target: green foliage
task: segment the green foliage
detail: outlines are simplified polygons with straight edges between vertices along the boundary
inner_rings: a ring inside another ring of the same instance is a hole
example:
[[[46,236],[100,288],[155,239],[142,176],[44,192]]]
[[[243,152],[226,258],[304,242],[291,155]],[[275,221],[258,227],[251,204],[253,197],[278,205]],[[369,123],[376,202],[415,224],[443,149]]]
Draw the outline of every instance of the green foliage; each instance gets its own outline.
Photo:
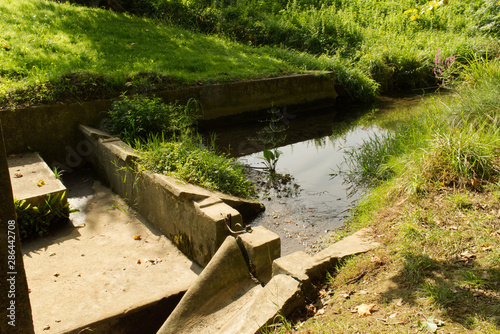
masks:
[[[67,221],[70,213],[78,211],[70,209],[69,204],[66,199],[66,192],[53,196],[49,194],[45,197],[43,206],[33,206],[30,204],[26,204],[26,200],[15,200],[15,206],[20,236],[23,240],[30,237],[41,236],[47,234],[52,227],[59,225]]]
[[[255,192],[252,182],[246,178],[245,167],[232,158],[228,158],[223,154],[218,154],[208,148],[203,148],[200,142],[190,138],[185,138],[181,141],[171,142],[166,141],[159,137],[150,137],[146,143],[137,148],[141,155],[140,164],[146,169],[159,173],[175,177],[181,180],[208,188],[237,196],[246,197],[251,197],[255,196]]]
[[[172,176],[184,181],[211,189],[242,197],[252,197],[256,195],[251,181],[246,179],[244,166],[220,153],[203,145],[203,140],[196,131],[197,120],[200,116],[197,102],[191,99],[184,107],[177,104],[165,104],[159,98],[137,97],[125,97],[113,104],[113,108],[110,112],[111,127],[115,133],[135,147],[141,155],[140,164],[146,169],[158,173]]]
[[[480,10],[475,14],[475,18],[477,21],[476,25],[481,32],[492,35],[498,37],[500,36],[500,3],[496,0],[485,0],[484,4]]]
[[[198,106],[196,100],[190,100],[184,107],[177,104],[164,104],[160,98],[152,97],[131,97],[123,96],[122,99],[113,103],[112,108],[108,113],[111,120],[111,131],[116,134],[126,141],[131,142],[137,140],[144,140],[151,135],[162,135],[168,138],[172,138],[188,132],[197,124],[197,120],[200,118]]]
[[[483,54],[485,50],[495,50],[497,42],[491,38],[483,37],[477,25],[491,27],[492,15],[496,15],[500,7],[496,2],[472,1],[468,2],[428,1],[342,1],[324,0],[308,1],[302,0],[265,2],[257,0],[232,1],[140,0],[157,7],[156,17],[162,17],[173,9],[169,23],[208,33],[221,34],[253,46],[271,46],[330,57],[339,56],[348,62],[352,61],[380,85],[382,91],[435,86],[432,60],[439,46],[447,56],[452,54],[462,61],[469,57],[471,51],[475,54]],[[340,78],[339,82],[344,85],[346,80]],[[365,89],[365,84],[356,88]],[[489,23],[480,23],[487,19]],[[483,18],[488,13],[488,19]]]
[[[346,162],[350,171],[347,175],[349,180],[356,183],[373,185],[394,176],[399,177],[400,189],[412,192],[425,190],[430,185],[453,187],[470,187],[475,190],[480,190],[481,183],[496,182],[500,171],[500,162],[498,158],[498,151],[500,147],[500,132],[498,128],[500,96],[500,62],[494,61],[486,62],[481,60],[471,64],[465,75],[466,84],[459,88],[460,103],[454,108],[444,108],[437,105],[431,106],[411,121],[385,134],[373,136],[358,147],[346,151],[347,155]]]
[[[264,161],[264,163],[266,168],[271,174],[276,173],[276,166],[280,156],[282,152],[277,149],[270,150],[265,148],[263,151],[263,156],[261,157]]]

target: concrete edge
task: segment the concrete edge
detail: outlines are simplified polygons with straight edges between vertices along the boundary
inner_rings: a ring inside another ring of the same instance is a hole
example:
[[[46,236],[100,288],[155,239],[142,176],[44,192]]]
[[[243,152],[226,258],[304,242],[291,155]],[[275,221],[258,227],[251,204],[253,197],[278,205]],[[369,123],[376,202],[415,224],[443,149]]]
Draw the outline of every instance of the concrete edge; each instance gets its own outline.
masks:
[[[267,110],[273,107],[282,107],[293,108],[294,112],[309,111],[313,108],[330,107],[336,104],[338,86],[333,72],[323,72],[304,73],[216,84],[187,86],[151,93],[169,103],[178,102],[183,105],[193,98],[200,102],[205,120],[221,122],[227,118],[226,123],[233,122],[228,120],[247,112],[246,119],[258,111]],[[74,134],[78,131],[78,124],[96,125],[105,120],[114,99],[44,105],[15,108],[5,108],[0,110],[0,117],[4,126],[6,153],[17,153],[26,151],[29,146],[39,152],[51,162],[57,162],[73,168],[78,164],[78,157],[87,152]]]
[[[245,215],[251,212],[257,213],[263,210],[262,205],[255,201],[241,199],[208,190],[198,186],[186,183],[180,180],[141,169],[137,163],[139,156],[126,144],[119,139],[88,126],[80,125],[79,127],[91,147],[88,160],[95,165],[103,178],[109,182],[112,190],[127,200],[130,205],[177,245],[182,252],[202,266],[206,266],[226,237],[231,234],[226,224],[234,231],[241,230],[243,225],[242,211]]]
[[[373,250],[381,245],[369,237],[371,230],[370,228],[363,228],[357,232],[335,243],[324,250],[312,256],[299,251],[277,259],[273,261],[272,268],[272,275],[285,274],[294,278],[302,283],[302,290],[308,300],[313,301],[317,299],[318,293],[314,283],[321,279],[327,271],[335,267],[342,259],[346,257],[363,253]]]
[[[145,333],[156,333],[178,304],[187,291],[185,291],[169,296],[167,296],[159,300],[155,300],[146,304],[133,306],[119,314],[110,314],[103,316],[100,320],[80,327],[67,330],[65,333],[70,334],[99,333],[130,333],[131,328],[139,329]]]

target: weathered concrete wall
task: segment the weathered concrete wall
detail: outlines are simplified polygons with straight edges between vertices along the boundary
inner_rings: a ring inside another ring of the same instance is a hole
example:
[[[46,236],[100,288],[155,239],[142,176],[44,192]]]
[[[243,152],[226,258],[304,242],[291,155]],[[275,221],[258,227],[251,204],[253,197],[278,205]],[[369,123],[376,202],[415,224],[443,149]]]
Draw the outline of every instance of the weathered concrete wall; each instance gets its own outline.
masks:
[[[97,168],[100,174],[109,182],[112,189],[126,200],[132,206],[178,246],[184,253],[204,267],[210,260],[224,240],[230,233],[226,225],[226,221],[233,230],[238,230],[237,224],[242,225],[243,219],[239,212],[225,202],[237,204],[248,212],[262,210],[260,203],[254,201],[239,199],[229,196],[209,191],[203,188],[182,182],[174,178],[139,169],[135,162],[137,157],[131,148],[119,139],[89,127],[80,126],[92,150],[88,158]]]
[[[300,74],[281,77],[263,79],[198,87],[191,87],[157,93],[156,95],[170,102],[178,101],[186,103],[190,97],[200,101],[204,115],[203,120],[210,120],[231,116],[251,111],[256,111],[289,105],[303,105],[317,101],[334,101],[337,96],[333,73],[328,72],[324,74]]]
[[[192,86],[154,93],[168,102],[175,102],[186,103],[189,99],[194,98],[200,102],[205,120],[212,120],[237,115],[243,113],[269,109],[274,107],[298,105],[305,106],[309,104],[332,104],[337,96],[333,74],[304,74],[231,83],[218,84],[207,86]],[[0,111],[0,117],[4,126],[4,134],[7,153],[21,153],[31,149],[40,153],[49,164],[56,162],[73,168],[78,166],[78,158],[86,154],[85,147],[81,147],[77,134],[79,124],[94,126],[106,117],[106,112],[110,109],[112,101],[108,100],[98,100],[79,103],[61,104],[14,109],[5,109]]]
[[[78,150],[79,135],[78,128],[79,124],[97,125],[102,118],[106,117],[106,111],[111,107],[111,101],[98,100],[82,103],[62,104],[32,107],[21,109],[8,109],[0,111],[1,119],[4,126],[4,134],[7,153],[20,153],[33,150],[40,153],[49,164],[56,160],[66,164],[67,157],[70,152]]]

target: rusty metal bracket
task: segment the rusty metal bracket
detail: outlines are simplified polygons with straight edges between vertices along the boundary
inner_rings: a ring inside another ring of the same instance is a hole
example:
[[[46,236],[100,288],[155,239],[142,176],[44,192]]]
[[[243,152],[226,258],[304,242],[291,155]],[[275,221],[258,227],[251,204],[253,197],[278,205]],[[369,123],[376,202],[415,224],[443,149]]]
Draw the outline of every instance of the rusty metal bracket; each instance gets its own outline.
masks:
[[[231,214],[227,214],[225,218],[224,216],[224,221],[228,230],[229,230],[231,234],[234,234],[239,235],[237,234],[251,233],[252,231],[251,227],[249,226],[242,226],[241,224],[237,223],[235,226],[239,228],[241,228],[241,230],[237,231],[233,231],[231,228],[231,218],[232,218]]]

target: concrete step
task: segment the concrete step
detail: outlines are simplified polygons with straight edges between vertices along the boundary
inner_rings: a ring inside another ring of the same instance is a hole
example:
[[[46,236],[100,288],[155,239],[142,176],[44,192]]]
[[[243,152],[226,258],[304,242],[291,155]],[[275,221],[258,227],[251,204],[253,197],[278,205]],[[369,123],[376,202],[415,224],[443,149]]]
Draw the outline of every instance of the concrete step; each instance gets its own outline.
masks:
[[[61,196],[67,189],[62,183],[55,175],[38,153],[22,153],[8,156],[8,162],[9,170],[14,196],[17,200],[25,200],[28,205],[37,206],[43,205],[47,195],[55,196],[57,195]]]
[[[81,192],[87,194],[88,202],[81,210],[85,221],[77,227],[68,224],[51,232],[49,236],[33,239],[23,243],[24,262],[30,295],[35,333],[155,333],[189,287],[196,281],[201,268],[183,255],[175,245],[130,208],[106,187],[95,181],[77,182],[79,186],[89,184],[90,189]],[[68,183],[69,193],[74,193],[78,190]]]
[[[257,279],[251,274],[243,253],[235,237],[230,236],[226,239],[192,287],[188,290],[178,305],[160,329],[157,334],[194,334],[200,333],[209,334],[213,333],[226,334],[252,334],[273,321],[278,314],[285,316],[289,315],[292,311],[304,304],[304,298],[300,288],[300,282],[289,276],[281,275],[275,276],[263,287]],[[274,244],[271,239],[270,245]]]

